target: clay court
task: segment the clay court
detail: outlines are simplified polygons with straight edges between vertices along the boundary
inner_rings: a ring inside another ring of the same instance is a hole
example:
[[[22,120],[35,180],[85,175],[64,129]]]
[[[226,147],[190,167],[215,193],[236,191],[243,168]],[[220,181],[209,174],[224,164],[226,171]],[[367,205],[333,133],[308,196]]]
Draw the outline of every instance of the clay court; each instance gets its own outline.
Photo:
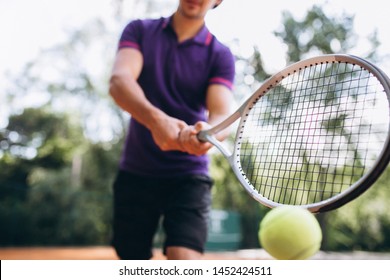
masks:
[[[110,247],[85,247],[81,248],[77,247],[53,247],[49,248],[41,247],[36,247],[32,248],[4,248],[0,249],[0,259],[5,260],[60,260],[116,260],[117,258],[114,250]],[[240,255],[238,250],[237,252],[207,252],[204,258],[213,260],[218,259],[257,259],[255,258],[264,259],[271,259],[264,251],[258,251],[259,255],[253,251],[250,255],[248,250],[245,255],[243,250]],[[160,250],[156,249],[154,253],[154,259],[159,260],[165,259],[165,258]]]
[[[101,246],[95,247],[44,247],[22,248],[0,248],[0,259],[3,260],[116,260],[117,258],[114,251],[111,247]],[[240,250],[232,252],[206,252],[203,259],[210,260],[271,260],[272,258],[263,249],[252,249],[248,250]],[[355,252],[326,252],[320,251],[310,259],[319,260],[333,260],[337,259],[352,260],[390,260],[390,253],[364,252],[357,251]],[[159,260],[165,259],[160,250],[156,249],[154,259]]]

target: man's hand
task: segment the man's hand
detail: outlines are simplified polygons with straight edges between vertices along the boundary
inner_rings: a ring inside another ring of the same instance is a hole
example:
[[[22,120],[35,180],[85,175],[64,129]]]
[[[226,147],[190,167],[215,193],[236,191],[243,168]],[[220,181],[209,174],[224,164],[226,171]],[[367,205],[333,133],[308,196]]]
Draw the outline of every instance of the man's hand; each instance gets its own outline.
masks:
[[[153,138],[158,147],[163,151],[169,151],[174,150],[185,151],[183,147],[179,141],[179,135],[182,130],[187,128],[189,126],[185,122],[175,118],[166,115],[157,121],[156,121],[150,126],[150,130]]]
[[[198,140],[197,135],[201,130],[204,130],[210,128],[209,124],[205,122],[198,122],[193,126],[188,126],[182,129],[179,134],[179,143],[181,144],[182,150],[190,154],[196,155],[199,156],[205,154],[213,145],[207,142],[202,142]]]

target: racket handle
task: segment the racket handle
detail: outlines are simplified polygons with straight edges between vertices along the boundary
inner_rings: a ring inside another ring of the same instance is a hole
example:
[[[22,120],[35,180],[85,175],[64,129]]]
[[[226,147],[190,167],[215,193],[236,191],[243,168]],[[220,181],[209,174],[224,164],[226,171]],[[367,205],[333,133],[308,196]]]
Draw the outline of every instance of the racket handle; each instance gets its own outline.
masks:
[[[200,131],[197,135],[198,140],[202,142],[209,142],[209,135],[207,130],[204,130]]]

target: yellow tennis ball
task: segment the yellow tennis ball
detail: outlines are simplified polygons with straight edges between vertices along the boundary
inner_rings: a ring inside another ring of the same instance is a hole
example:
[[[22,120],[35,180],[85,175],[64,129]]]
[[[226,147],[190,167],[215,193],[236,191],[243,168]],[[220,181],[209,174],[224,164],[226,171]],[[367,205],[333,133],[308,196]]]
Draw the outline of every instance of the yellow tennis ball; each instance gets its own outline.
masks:
[[[270,255],[276,259],[289,260],[300,260],[307,259],[314,255],[320,249],[322,238],[322,230],[317,220],[313,214],[304,208],[296,206],[280,206],[269,211],[261,221],[259,231],[259,240],[261,245]]]

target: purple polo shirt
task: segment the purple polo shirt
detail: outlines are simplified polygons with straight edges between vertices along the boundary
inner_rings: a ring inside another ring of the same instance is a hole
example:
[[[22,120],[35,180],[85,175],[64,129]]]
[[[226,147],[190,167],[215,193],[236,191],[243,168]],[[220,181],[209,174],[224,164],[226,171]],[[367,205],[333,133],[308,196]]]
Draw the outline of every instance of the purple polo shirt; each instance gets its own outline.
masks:
[[[205,100],[207,87],[212,84],[221,84],[231,89],[233,84],[235,70],[234,65],[234,58],[229,49],[218,41],[204,26],[194,38],[178,43],[176,34],[171,25],[172,17],[149,20],[136,20],[129,23],[125,28],[119,42],[119,48],[134,48],[140,50],[143,55],[143,68],[139,77],[138,82],[142,88],[146,97],[152,104],[171,116],[182,120],[191,125],[201,120],[206,120]],[[209,158],[205,155],[200,157],[177,151],[162,152],[155,143],[149,130],[132,118],[120,164],[120,168],[135,174],[160,177],[184,175],[191,175],[208,174]]]

